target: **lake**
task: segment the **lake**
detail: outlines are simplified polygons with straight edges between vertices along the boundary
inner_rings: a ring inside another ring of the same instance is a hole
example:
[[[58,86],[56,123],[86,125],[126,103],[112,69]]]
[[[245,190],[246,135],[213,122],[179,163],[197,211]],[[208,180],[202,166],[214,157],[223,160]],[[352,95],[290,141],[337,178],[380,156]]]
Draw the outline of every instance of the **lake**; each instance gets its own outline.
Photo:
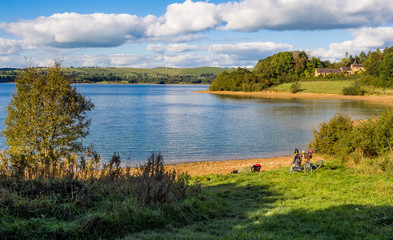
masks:
[[[167,163],[273,157],[292,154],[294,148],[305,149],[308,143],[312,138],[312,130],[322,122],[328,120],[338,112],[346,113],[354,119],[362,119],[373,116],[388,107],[383,105],[359,101],[333,100],[320,100],[256,99],[220,96],[193,92],[200,90],[206,90],[209,86],[195,85],[159,85],[75,84],[80,92],[92,100],[96,107],[88,114],[92,121],[90,128],[90,135],[83,141],[86,145],[94,144],[96,150],[105,160],[110,159],[114,152],[121,153],[122,161],[131,164],[145,161],[154,152],[161,151]],[[0,129],[4,129],[5,108],[9,102],[15,85],[10,83],[0,84]],[[5,148],[4,139],[0,137],[0,149]]]

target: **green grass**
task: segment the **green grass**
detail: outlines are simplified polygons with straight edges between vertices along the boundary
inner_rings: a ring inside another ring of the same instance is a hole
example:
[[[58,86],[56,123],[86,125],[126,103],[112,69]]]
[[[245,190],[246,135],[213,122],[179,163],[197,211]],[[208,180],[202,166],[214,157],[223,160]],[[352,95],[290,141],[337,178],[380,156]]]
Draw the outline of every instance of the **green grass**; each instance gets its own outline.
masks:
[[[299,93],[310,93],[333,94],[343,94],[342,88],[352,86],[355,80],[335,80],[313,81],[301,81],[299,82],[301,86]],[[366,95],[393,95],[393,89],[387,88],[379,88],[371,86],[362,86],[366,91]],[[285,83],[280,85],[273,87],[273,89],[279,92],[291,92],[291,85],[294,83]]]
[[[353,170],[341,167],[333,160],[310,176],[303,173],[289,174],[288,168],[259,173],[218,175],[203,176],[196,179],[202,182],[205,193],[222,198],[227,204],[223,217],[207,218],[201,221],[193,222],[184,227],[155,230],[149,230],[131,235],[124,239],[391,239],[393,233],[393,177],[384,175],[363,175],[355,174]]]
[[[301,93],[313,93],[334,94],[342,94],[342,90],[344,87],[348,87],[352,85],[353,84],[353,80],[348,81],[348,80],[343,81],[345,80],[335,81],[332,80],[328,81],[315,81],[299,82],[301,85]],[[274,87],[274,90],[281,92],[290,92],[290,88],[293,83],[285,83]]]

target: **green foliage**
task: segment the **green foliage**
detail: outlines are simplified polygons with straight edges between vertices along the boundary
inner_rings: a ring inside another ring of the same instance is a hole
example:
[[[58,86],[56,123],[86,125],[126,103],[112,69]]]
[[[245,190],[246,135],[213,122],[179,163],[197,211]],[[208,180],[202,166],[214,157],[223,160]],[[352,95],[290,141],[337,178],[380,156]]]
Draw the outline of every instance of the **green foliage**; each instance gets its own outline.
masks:
[[[327,122],[321,124],[318,131],[314,129],[314,138],[310,145],[311,148],[317,149],[321,153],[332,155],[341,158],[345,163],[352,162],[356,164],[360,162],[373,162],[371,161],[381,162],[381,159],[390,159],[389,157],[393,152],[393,110],[386,110],[377,118],[363,121],[353,126],[352,120],[349,117],[339,114]],[[388,168],[382,164],[379,164],[382,168],[377,170],[380,171],[385,172]],[[375,167],[375,164],[369,164],[367,165]],[[389,163],[392,164],[391,159]]]
[[[177,175],[173,172],[166,172],[162,154],[153,154],[145,164],[134,174],[130,174],[128,167],[122,171],[119,167],[121,163],[119,154],[114,154],[106,169],[96,170],[93,176],[82,179],[78,177],[71,177],[47,179],[32,179],[14,178],[15,174],[0,175],[0,233],[3,239],[97,239],[101,238],[112,239],[131,233],[149,229],[162,228],[166,226],[180,226],[189,222],[207,218],[211,219],[222,214],[216,210],[224,210],[222,206],[217,208],[215,198],[201,193],[200,184],[191,184],[189,175],[185,174]],[[84,170],[86,176],[88,170]]]
[[[342,91],[344,95],[364,95],[366,92],[367,91],[360,86],[358,81],[354,81],[352,85],[353,86],[345,87],[342,90]]]
[[[319,153],[333,155],[344,150],[347,150],[345,146],[346,146],[345,141],[351,132],[352,134],[353,125],[352,120],[346,115],[341,114],[337,114],[327,122],[320,123],[319,130],[313,130],[313,136],[314,136],[313,140],[310,144],[311,149],[316,149]]]
[[[290,75],[298,75],[305,70],[307,63],[307,54],[304,52],[297,51],[295,52],[280,52],[264,59],[259,61],[255,67],[254,70],[255,73],[260,74],[267,79],[273,79],[285,74]]]
[[[39,74],[37,69],[31,68],[25,70],[18,75],[16,82],[16,90],[12,95],[11,101],[7,108],[7,116],[5,120],[6,129],[2,133],[11,155],[11,163],[23,172],[23,168],[29,166],[31,169],[34,166],[49,170],[52,166],[57,164],[57,155],[64,156],[68,153],[72,152],[81,151],[83,147],[80,139],[87,136],[90,122],[87,118],[86,113],[94,107],[93,103],[77,92],[76,88],[71,86],[69,81],[64,75],[60,67],[60,64],[56,62],[54,67],[48,69],[44,75]]]
[[[254,91],[260,91],[267,88],[270,84],[270,82],[262,78],[258,75],[246,69],[239,68],[229,73],[225,71],[218,75],[216,80],[210,85],[209,90],[214,91],[247,91],[245,92]]]
[[[370,53],[370,55],[365,62],[365,67],[368,77],[363,78],[362,81],[365,85],[366,84],[378,87],[393,87],[393,47],[389,47],[391,48],[386,48],[382,53],[378,48],[376,52]]]
[[[301,91],[301,84],[298,82],[296,82],[292,84],[290,88],[290,89],[292,93],[296,93],[300,91]]]

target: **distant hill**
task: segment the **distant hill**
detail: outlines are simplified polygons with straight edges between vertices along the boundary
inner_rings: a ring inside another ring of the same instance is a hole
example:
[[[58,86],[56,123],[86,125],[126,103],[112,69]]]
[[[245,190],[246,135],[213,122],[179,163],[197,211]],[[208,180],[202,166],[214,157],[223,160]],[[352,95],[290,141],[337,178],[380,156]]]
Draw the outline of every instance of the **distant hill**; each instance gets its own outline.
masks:
[[[224,71],[232,72],[232,69],[228,69],[212,67],[182,68],[173,68],[159,67],[151,69],[135,68],[118,68],[110,67],[106,68],[90,67],[85,67],[75,68],[71,67],[69,68],[63,68],[65,74],[69,76],[73,83],[79,83],[145,83],[170,84],[192,83],[190,84],[209,84],[215,80],[218,74]],[[0,81],[6,82],[13,81],[20,69],[0,69]],[[44,72],[47,68],[40,68],[40,70]]]

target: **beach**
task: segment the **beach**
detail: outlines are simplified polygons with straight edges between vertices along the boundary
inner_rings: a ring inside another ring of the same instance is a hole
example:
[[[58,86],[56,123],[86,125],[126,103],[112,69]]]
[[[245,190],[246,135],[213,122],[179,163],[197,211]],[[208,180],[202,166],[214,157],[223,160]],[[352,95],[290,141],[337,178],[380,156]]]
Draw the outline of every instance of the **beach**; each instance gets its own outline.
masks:
[[[280,157],[263,158],[251,159],[233,160],[201,162],[185,163],[170,165],[166,165],[166,170],[176,170],[178,173],[185,172],[192,176],[197,176],[213,174],[218,174],[222,175],[229,174],[234,170],[246,167],[251,167],[256,164],[261,164],[261,172],[279,168],[284,167],[288,167],[288,172],[291,164],[293,160],[293,156],[282,156]],[[314,155],[310,162],[315,162],[321,160],[322,156]]]
[[[205,90],[203,91],[198,91],[196,92],[228,96],[249,97],[257,98],[278,99],[326,99],[347,100],[366,101],[371,102],[389,104],[393,104],[393,96],[389,96],[385,95],[382,96],[374,95],[354,96],[350,95],[330,94],[310,93],[300,93],[278,92],[272,91],[250,92],[244,92],[240,91],[236,92],[230,91],[213,91]]]

